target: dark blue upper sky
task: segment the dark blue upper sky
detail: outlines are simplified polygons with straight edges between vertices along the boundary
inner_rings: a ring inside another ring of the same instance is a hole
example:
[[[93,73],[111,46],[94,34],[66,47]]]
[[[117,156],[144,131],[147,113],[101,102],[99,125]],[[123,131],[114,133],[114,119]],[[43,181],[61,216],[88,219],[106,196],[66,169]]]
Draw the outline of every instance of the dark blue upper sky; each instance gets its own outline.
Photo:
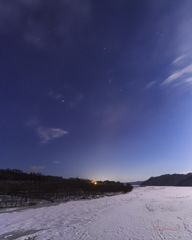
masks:
[[[192,171],[192,14],[192,1],[156,0],[143,1],[125,0],[118,1],[106,0],[73,0],[40,0],[0,0],[0,168],[15,168],[28,172],[33,171],[45,174],[62,176],[66,178],[71,177],[89,178],[95,180],[107,180],[125,181],[144,180],[150,177],[168,173],[182,173]]]

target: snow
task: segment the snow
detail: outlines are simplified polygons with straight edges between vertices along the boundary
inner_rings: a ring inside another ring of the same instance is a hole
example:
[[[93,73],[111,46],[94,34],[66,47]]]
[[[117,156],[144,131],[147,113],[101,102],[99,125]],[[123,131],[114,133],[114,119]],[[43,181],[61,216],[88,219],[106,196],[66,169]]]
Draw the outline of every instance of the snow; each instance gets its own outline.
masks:
[[[131,193],[90,200],[83,200],[45,206],[41,206],[32,208],[15,208],[11,211],[6,212],[1,209],[0,216],[0,239],[8,239],[6,240],[17,239],[23,240],[29,238],[37,240],[59,239],[80,240],[131,240],[152,240],[157,239],[161,240],[166,239],[183,239],[185,240],[192,239],[192,187],[135,187]]]

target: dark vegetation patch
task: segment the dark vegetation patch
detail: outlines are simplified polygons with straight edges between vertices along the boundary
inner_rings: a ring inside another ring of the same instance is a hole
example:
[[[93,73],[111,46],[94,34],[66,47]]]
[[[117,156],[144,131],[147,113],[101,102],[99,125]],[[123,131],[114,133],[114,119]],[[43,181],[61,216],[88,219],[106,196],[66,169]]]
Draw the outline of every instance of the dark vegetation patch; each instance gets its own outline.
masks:
[[[112,193],[125,193],[130,192],[133,188],[129,183],[125,184],[119,182],[111,181],[99,181],[95,182],[89,179],[73,178],[66,179],[61,177],[53,176],[47,176],[40,173],[36,173],[32,172],[29,174],[16,169],[5,169],[7,170],[0,169],[0,192],[1,198],[0,203],[0,207],[8,207],[27,206],[31,206],[36,204],[38,200],[43,200],[51,202],[60,201],[66,201],[77,198],[84,199],[94,198],[94,196],[101,196]]]

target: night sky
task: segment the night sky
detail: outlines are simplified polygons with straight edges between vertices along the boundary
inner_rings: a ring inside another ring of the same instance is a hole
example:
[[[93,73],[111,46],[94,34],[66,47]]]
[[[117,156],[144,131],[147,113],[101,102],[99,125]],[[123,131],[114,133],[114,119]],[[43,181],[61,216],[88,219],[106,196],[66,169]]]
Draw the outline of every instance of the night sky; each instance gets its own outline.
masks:
[[[102,180],[126,181],[145,180],[152,176],[167,174],[192,172],[192,1],[156,0],[141,1],[129,0],[60,0],[0,0],[0,169],[19,169],[25,172],[40,172],[45,175],[61,176],[65,178],[74,177]]]

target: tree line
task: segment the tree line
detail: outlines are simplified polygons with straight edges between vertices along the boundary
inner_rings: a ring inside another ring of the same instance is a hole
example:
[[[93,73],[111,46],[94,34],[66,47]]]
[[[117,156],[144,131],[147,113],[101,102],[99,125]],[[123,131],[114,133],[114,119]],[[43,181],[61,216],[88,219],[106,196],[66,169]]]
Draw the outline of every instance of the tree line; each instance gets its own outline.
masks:
[[[123,183],[108,180],[104,181],[99,181],[95,182],[91,180],[87,179],[77,178],[72,178],[66,179],[61,177],[46,175],[40,173],[36,173],[32,172],[28,174],[16,169],[10,170],[12,169],[0,169],[0,195],[5,198],[5,195],[8,195],[14,203],[13,205],[18,201],[20,202],[15,205],[32,205],[36,199],[42,199],[50,201],[61,201],[80,196],[83,198],[87,198],[89,196],[102,195],[106,193],[115,193],[119,192],[126,193],[131,191],[133,187],[129,184],[124,185]]]

